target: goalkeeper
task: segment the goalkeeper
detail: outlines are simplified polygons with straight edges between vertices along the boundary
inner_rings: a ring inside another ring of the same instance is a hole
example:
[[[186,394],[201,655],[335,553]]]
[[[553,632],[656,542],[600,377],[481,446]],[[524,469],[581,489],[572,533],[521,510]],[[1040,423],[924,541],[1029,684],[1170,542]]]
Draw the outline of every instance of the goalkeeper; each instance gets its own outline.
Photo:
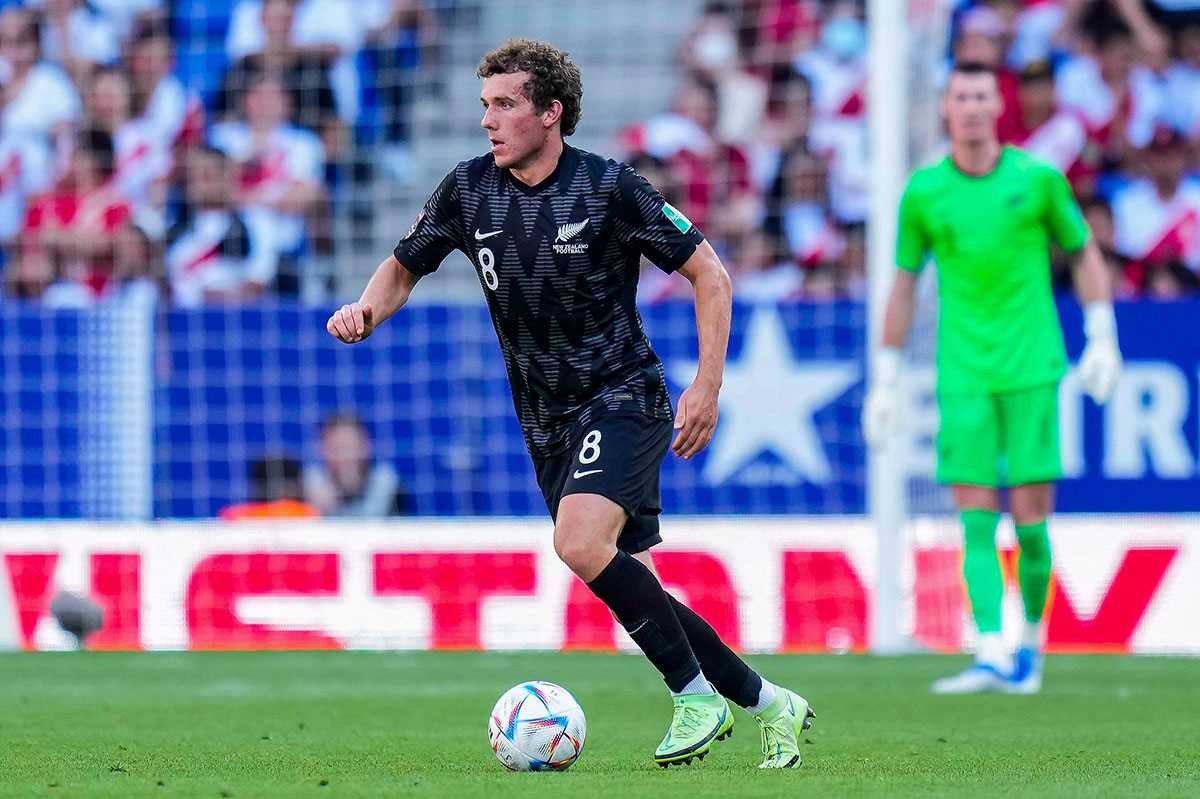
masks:
[[[952,71],[941,101],[951,146],[950,156],[913,174],[900,203],[897,246],[898,271],[887,305],[881,352],[864,408],[864,437],[874,447],[892,435],[897,418],[902,349],[913,318],[916,277],[930,254],[938,269],[937,393],[941,422],[937,440],[937,479],[951,485],[965,535],[964,577],[979,638],[975,664],[962,673],[934,682],[934,693],[964,693],[995,690],[1032,693],[1041,689],[1043,618],[1051,572],[1051,550],[1047,530],[1055,481],[1061,477],[1056,389],[1068,365],[1051,286],[1050,243],[1078,256],[1074,279],[1084,308],[1087,342],[1078,369],[1083,388],[1096,402],[1106,402],[1121,367],[1108,274],[1065,178],[1057,170],[1012,147],[1001,147],[995,130],[1002,106],[994,72],[982,65],[958,63]],[[1006,485],[1019,546],[1018,579],[1026,618],[1015,657],[1010,657],[1001,640],[1001,610],[1004,585],[995,545],[1000,487]]]

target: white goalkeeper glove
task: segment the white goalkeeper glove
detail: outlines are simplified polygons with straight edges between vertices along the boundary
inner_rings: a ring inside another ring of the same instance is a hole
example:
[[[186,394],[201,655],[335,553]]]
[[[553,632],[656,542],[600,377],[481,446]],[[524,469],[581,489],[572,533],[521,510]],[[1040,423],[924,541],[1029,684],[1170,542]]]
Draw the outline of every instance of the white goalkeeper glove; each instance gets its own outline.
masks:
[[[896,434],[900,397],[900,376],[903,358],[901,349],[884,346],[877,354],[870,386],[864,402],[862,417],[863,436],[870,447],[881,447]]]
[[[1092,302],[1084,308],[1084,326],[1087,342],[1079,362],[1078,373],[1083,389],[1097,404],[1104,404],[1110,397],[1119,376],[1122,360],[1118,345],[1115,318],[1112,304],[1107,302]]]

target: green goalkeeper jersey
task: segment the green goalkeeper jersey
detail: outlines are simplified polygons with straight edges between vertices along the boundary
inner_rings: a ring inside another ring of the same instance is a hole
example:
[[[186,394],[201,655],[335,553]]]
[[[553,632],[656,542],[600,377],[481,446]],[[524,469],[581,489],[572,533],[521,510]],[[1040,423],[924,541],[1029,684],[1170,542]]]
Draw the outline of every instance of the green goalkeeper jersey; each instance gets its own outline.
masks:
[[[1066,371],[1066,355],[1052,290],[1050,260],[1050,240],[1065,250],[1075,252],[1084,246],[1090,234],[1065,178],[1059,171],[1015,148],[1005,146],[994,169],[985,176],[972,176],[958,170],[950,157],[914,173],[901,200],[897,244],[898,267],[917,273],[931,254],[938,269],[939,313],[937,348],[937,390],[943,394],[993,393],[1019,390],[1058,381]]]

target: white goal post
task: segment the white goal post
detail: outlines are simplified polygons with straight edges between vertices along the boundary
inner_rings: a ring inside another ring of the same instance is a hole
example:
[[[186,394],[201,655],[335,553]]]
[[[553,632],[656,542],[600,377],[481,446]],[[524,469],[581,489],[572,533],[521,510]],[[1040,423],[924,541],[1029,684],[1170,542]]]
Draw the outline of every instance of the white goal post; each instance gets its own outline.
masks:
[[[909,171],[934,151],[941,133],[937,112],[937,84],[945,56],[950,0],[870,0],[867,7],[869,67],[868,88],[868,119],[871,162],[870,205],[868,240],[868,376],[874,370],[888,293],[893,280],[897,208]],[[905,592],[904,575],[908,573],[906,532],[908,498],[906,438],[898,437],[885,448],[868,452],[868,510],[878,535],[878,580],[874,599],[871,650],[880,654],[895,654],[913,649],[904,625]],[[901,407],[907,406],[909,397],[903,397]]]

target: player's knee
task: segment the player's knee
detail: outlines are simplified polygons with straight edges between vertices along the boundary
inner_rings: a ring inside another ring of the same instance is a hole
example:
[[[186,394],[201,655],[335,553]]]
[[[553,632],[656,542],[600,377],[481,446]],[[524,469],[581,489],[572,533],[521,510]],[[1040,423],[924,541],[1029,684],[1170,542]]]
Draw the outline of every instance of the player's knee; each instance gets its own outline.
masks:
[[[1015,524],[1020,525],[1026,525],[1035,524],[1044,520],[1049,516],[1052,510],[1052,491],[1050,485],[1030,485],[1017,487],[1013,489],[1010,500],[1012,517]]]
[[[605,555],[611,556],[604,542],[583,526],[569,521],[560,520],[555,529],[554,538],[555,555],[576,574],[586,580],[593,579],[606,565]]]
[[[986,486],[962,484],[953,486],[953,495],[957,507],[963,510],[976,509],[994,511],[999,511],[999,495],[997,489]]]

